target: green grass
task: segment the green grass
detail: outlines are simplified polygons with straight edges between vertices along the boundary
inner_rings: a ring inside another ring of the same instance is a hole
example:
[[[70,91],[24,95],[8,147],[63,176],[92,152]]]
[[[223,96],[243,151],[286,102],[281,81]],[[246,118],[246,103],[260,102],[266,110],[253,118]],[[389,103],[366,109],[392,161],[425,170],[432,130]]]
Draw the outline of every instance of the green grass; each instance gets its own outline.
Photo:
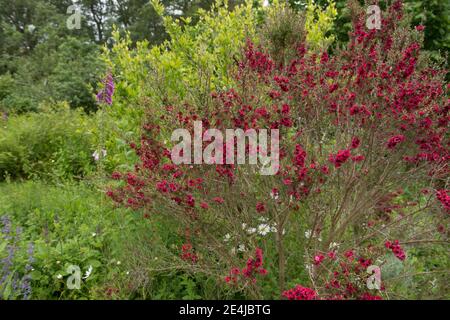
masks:
[[[112,248],[118,236],[126,229],[126,225],[132,222],[132,215],[128,215],[125,209],[114,210],[104,196],[93,187],[83,183],[54,186],[40,182],[27,181],[23,183],[0,184],[0,216],[7,215],[12,221],[14,228],[19,227],[23,229],[18,244],[21,250],[25,251],[30,242],[34,243],[35,248],[32,278],[34,298],[89,298],[100,287],[104,286],[103,280],[108,273],[119,271],[109,267],[113,260]],[[68,265],[78,265],[83,273],[92,265],[94,271],[89,278],[82,282],[81,290],[68,290],[65,284],[68,275],[67,270]],[[15,265],[20,275],[25,263],[19,252],[16,256]],[[5,249],[0,255],[5,255]],[[58,280],[58,275],[64,276]]]
[[[160,219],[143,219],[142,214],[121,208],[114,208],[111,201],[92,185],[85,182],[54,185],[39,181],[0,183],[0,217],[6,215],[11,219],[13,226],[22,228],[17,252],[14,259],[14,267],[19,278],[23,277],[28,257],[26,253],[29,243],[34,243],[35,247],[32,277],[33,299],[196,299],[205,298],[218,299],[227,297],[226,289],[217,287],[217,279],[209,279],[203,275],[188,274],[183,268],[172,268],[173,262],[180,261],[178,249],[181,243],[180,236],[170,231],[177,228],[167,228],[168,222]],[[66,269],[71,265],[79,265],[82,275],[92,265],[93,271],[89,278],[81,281],[81,290],[69,290],[66,283],[70,276]],[[2,248],[0,241],[0,259],[7,256],[6,247]],[[20,298],[20,294],[16,296],[12,295],[8,298]]]

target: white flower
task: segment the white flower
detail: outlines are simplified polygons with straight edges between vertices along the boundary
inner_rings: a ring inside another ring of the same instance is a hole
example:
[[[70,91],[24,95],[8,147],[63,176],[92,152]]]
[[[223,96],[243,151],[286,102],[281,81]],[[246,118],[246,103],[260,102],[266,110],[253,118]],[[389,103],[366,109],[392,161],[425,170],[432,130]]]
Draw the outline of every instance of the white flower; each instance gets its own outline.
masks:
[[[126,275],[129,275],[130,272],[128,271],[127,270]]]
[[[262,222],[266,222],[269,220],[265,217],[259,217],[258,220]]]
[[[274,193],[272,190],[270,193],[271,198],[275,200],[278,200],[279,196],[279,194],[278,193]]]
[[[277,232],[277,229],[275,225],[270,227],[270,232]]]
[[[253,227],[248,229],[247,228],[247,232],[250,234],[252,234],[256,232],[257,230],[257,229]]]
[[[121,263],[121,261],[117,261],[117,265],[120,265]]]
[[[339,247],[339,244],[335,242],[332,242],[331,244],[330,242],[329,249],[331,249]]]
[[[310,230],[306,230],[305,233],[305,238],[309,239],[311,237],[312,233],[312,231]]]
[[[29,25],[28,26],[28,31],[31,33],[33,33],[36,28],[37,27],[32,24],[31,24]]]
[[[56,264],[60,264],[60,263],[59,259],[57,262],[56,260]]]
[[[96,149],[92,155],[95,161],[99,161],[100,157],[106,157],[107,153],[108,152],[104,149],[101,150],[101,156],[100,154]]]
[[[260,224],[258,227],[258,233],[263,236],[264,236],[270,232],[270,226],[267,224]]]
[[[227,242],[229,241],[231,237],[230,234],[227,233],[224,237],[224,240],[222,241]]]
[[[90,265],[88,269],[87,271],[86,269],[85,276],[84,274],[83,279],[87,279],[91,274],[93,270],[93,267]]]
[[[247,226],[247,224],[246,223],[242,223],[242,229],[245,230]]]
[[[56,277],[58,278],[56,279],[61,279],[64,277],[60,274],[59,273]]]
[[[92,237],[95,237],[97,235],[94,231],[94,233],[92,233]]]
[[[240,244],[238,247],[238,251],[243,252],[247,251],[246,250],[246,248],[244,244]]]

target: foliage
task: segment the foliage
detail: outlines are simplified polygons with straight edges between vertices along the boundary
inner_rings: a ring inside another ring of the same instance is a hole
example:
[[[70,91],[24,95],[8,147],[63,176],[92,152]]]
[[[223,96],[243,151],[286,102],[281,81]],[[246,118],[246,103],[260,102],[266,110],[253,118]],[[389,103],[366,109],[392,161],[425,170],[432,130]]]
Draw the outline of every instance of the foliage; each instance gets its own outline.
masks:
[[[160,2],[154,1],[153,4],[163,19],[165,27],[170,39],[158,46],[150,47],[148,41],[138,42],[134,49],[130,34],[121,39],[119,30],[113,33],[115,43],[111,50],[105,51],[105,59],[114,77],[116,89],[113,106],[104,110],[103,121],[112,125],[111,131],[104,131],[106,147],[111,157],[105,160],[107,168],[113,169],[119,166],[129,166],[130,162],[135,160],[128,151],[129,142],[136,139],[140,133],[136,128],[140,126],[144,112],[142,105],[151,106],[151,113],[162,115],[161,105],[176,103],[182,99],[193,99],[208,100],[210,89],[230,86],[232,82],[231,71],[246,37],[254,37],[255,29],[255,19],[250,2],[242,6],[236,6],[230,13],[226,2],[218,1],[211,11],[199,10],[197,24],[191,24],[189,19],[178,21],[164,14],[165,10]]]
[[[422,24],[426,27],[425,32],[425,36],[423,45],[425,50],[432,52],[435,59],[439,60],[439,57],[448,55],[450,43],[449,34],[449,24],[448,20],[450,15],[450,5],[448,1],[432,0],[404,0],[405,11],[412,16],[412,26]],[[332,33],[337,39],[339,45],[345,44],[349,40],[348,33],[351,29],[351,22],[352,18],[350,12],[348,4],[350,0],[335,0],[334,2],[338,13],[334,24]],[[308,0],[290,0],[289,3],[292,7],[298,10],[305,10]],[[391,0],[385,1],[377,1],[383,11],[388,3],[395,2]],[[316,5],[325,6],[328,0],[315,0]],[[367,6],[376,2],[370,1],[360,0],[358,4],[364,4]]]
[[[392,299],[449,299],[448,216],[450,212],[450,192],[448,184],[448,88],[441,60],[448,50],[448,3],[444,1],[379,1],[384,21],[381,32],[365,30],[365,6],[373,1],[345,0],[269,0],[270,6],[262,6],[263,1],[203,0],[120,0],[0,0],[0,181],[0,230],[0,299]],[[260,176],[261,165],[173,165],[170,156],[172,130],[184,127],[191,132],[194,121],[201,121],[204,128],[280,129],[281,169],[276,176]],[[68,7],[74,1],[82,13],[80,30],[67,29]],[[368,290],[369,264],[381,267],[381,290]],[[71,264],[81,267],[81,289],[69,289]]]
[[[114,170],[119,164],[128,165],[133,158],[126,150],[129,141],[136,140],[139,133],[136,129],[141,123],[145,109],[157,116],[165,116],[164,106],[178,104],[182,101],[198,104],[206,104],[210,102],[210,91],[215,90],[224,90],[233,86],[234,82],[233,75],[237,67],[237,62],[246,39],[251,39],[255,44],[265,40],[267,45],[281,52],[286,51],[278,46],[293,45],[305,36],[303,29],[303,17],[279,3],[259,11],[255,10],[251,1],[230,8],[227,1],[218,0],[209,11],[200,9],[197,14],[195,25],[189,18],[176,20],[171,16],[165,14],[165,8],[160,1],[152,1],[157,13],[162,17],[169,39],[160,45],[152,47],[145,41],[136,43],[135,48],[129,34],[122,39],[118,30],[112,33],[115,43],[111,50],[106,50],[104,55],[106,62],[115,78],[116,88],[113,106],[106,111],[105,122],[113,124],[114,129],[111,134],[105,133],[109,153],[117,160],[106,160],[107,167]],[[329,27],[328,23],[333,17],[332,2],[324,12],[318,6],[310,11],[309,26],[314,34],[310,36],[311,47],[318,48],[328,45],[332,38],[327,38]],[[261,23],[257,18],[260,13],[267,23]],[[311,15],[318,15],[317,20]]]
[[[4,34],[0,42],[0,57],[1,62],[0,73],[13,78],[7,90],[0,93],[0,111],[6,111],[10,113],[17,113],[37,110],[39,103],[51,100],[58,101],[67,101],[73,107],[82,107],[88,110],[94,109],[95,105],[91,92],[91,86],[95,86],[100,68],[100,61],[98,55],[98,47],[88,40],[85,30],[69,30],[66,26],[66,13],[67,7],[60,8],[47,1],[34,1],[24,0],[11,2],[2,0],[0,6],[0,16],[1,28]]]
[[[421,0],[407,0],[405,3],[406,11],[411,13],[412,17],[412,23],[415,25],[423,24],[425,27],[424,49],[434,52],[435,56],[438,56],[437,52],[444,56],[449,54],[450,50],[450,4],[448,1],[430,0],[425,1]]]
[[[121,272],[117,260],[111,253],[111,249],[121,230],[127,229],[131,217],[126,215],[126,211],[115,211],[103,201],[101,193],[86,184],[67,184],[63,186],[54,186],[39,182],[28,182],[20,184],[0,184],[0,216],[7,216],[11,222],[11,229],[22,228],[21,235],[16,244],[17,252],[13,266],[17,273],[22,277],[28,258],[26,252],[30,243],[34,244],[32,269],[30,273],[32,290],[31,299],[84,299],[96,296],[101,298],[106,296],[104,279],[108,279],[108,274]],[[79,265],[82,277],[86,277],[86,272],[92,265],[92,271],[88,279],[82,279],[80,290],[69,290],[66,283],[70,274],[66,269],[71,265]],[[5,258],[4,242],[0,242],[3,246],[0,251],[1,259]],[[2,298],[23,298],[20,296],[5,296]]]
[[[331,0],[328,1],[326,9],[322,11],[320,6],[316,5],[313,0],[309,0],[306,10],[306,18],[305,27],[307,34],[306,42],[307,42],[313,50],[321,49],[322,50],[328,48],[331,43],[335,40],[335,36],[330,35],[330,30],[331,31],[333,27],[333,23],[337,16],[337,11],[335,5],[335,3]]]
[[[96,143],[93,133],[94,124],[92,119],[88,118],[81,110],[70,110],[66,104],[57,104],[39,113],[33,113],[17,116],[13,116],[0,120],[0,179],[11,178],[40,178],[49,179],[80,178],[94,169],[94,161],[92,157]]]

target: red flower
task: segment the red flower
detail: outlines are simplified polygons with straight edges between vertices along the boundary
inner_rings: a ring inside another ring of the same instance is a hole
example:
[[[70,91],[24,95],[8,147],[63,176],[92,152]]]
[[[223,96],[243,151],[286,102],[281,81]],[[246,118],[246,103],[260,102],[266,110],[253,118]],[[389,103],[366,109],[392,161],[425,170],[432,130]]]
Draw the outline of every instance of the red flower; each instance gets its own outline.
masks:
[[[117,180],[121,179],[121,174],[118,172],[113,172],[112,175],[112,179]]]
[[[194,253],[192,245],[189,243],[185,243],[184,245],[183,243],[181,250],[182,248],[181,258],[182,260],[189,261],[193,263],[196,263],[198,260],[198,256]]]
[[[441,203],[447,212],[450,214],[450,199],[449,190],[442,189],[444,190],[439,190],[436,192],[436,196],[437,198]]]
[[[344,255],[344,256],[350,260],[353,260],[354,255],[353,250],[349,250],[345,252]]]
[[[282,111],[281,111],[282,113],[287,115],[288,114],[290,113],[290,109],[289,105],[285,104],[283,104],[282,107]]]
[[[353,137],[352,140],[351,145],[351,149],[355,149],[359,147],[360,145],[360,139],[357,137]]]
[[[264,203],[260,202],[259,201],[256,205],[256,209],[258,213],[264,212],[265,211],[265,207]]]
[[[305,166],[306,152],[302,147],[301,145],[297,144],[295,147],[294,155],[294,159],[293,163],[298,167],[302,168]]]
[[[317,293],[312,289],[298,285],[295,288],[285,291],[281,294],[289,300],[313,300],[317,299]]]
[[[364,160],[365,158],[365,156],[363,155],[355,155],[357,156],[352,156],[351,159],[353,162],[360,162]]]
[[[195,200],[193,196],[189,194],[189,195],[186,196],[186,203],[189,205],[187,206],[194,207],[195,205]]]
[[[329,159],[329,161],[333,163],[334,164],[336,168],[338,168],[349,159],[351,155],[350,150],[339,150],[337,154],[336,155],[330,154]]]
[[[385,247],[391,250],[398,259],[402,261],[405,260],[406,256],[403,250],[399,244],[399,241],[397,240],[396,239],[393,243],[389,241],[386,241],[385,243]]]
[[[221,197],[215,197],[214,196],[213,201],[217,203],[222,204],[224,203],[224,199]]]
[[[157,183],[156,186],[157,190],[163,193],[167,193],[168,191],[168,185],[166,180],[164,180],[162,181]]]
[[[255,257],[247,259],[246,267],[242,269],[242,271],[235,267],[231,269],[229,276],[225,277],[225,281],[228,283],[232,281],[236,283],[239,275],[245,279],[249,279],[254,282],[257,274],[263,275],[267,275],[267,270],[263,266],[263,254],[262,249],[256,247],[255,253]]]
[[[208,209],[209,207],[209,205],[205,202],[201,202],[200,205],[200,207],[204,209]]]
[[[405,136],[401,135],[397,135],[392,137],[388,140],[387,147],[390,149],[392,149],[396,147],[397,145],[405,140]]]
[[[418,25],[417,27],[416,25],[416,30],[420,32],[425,30],[426,27],[422,25]]]
[[[292,127],[293,123],[291,119],[289,118],[282,118],[280,123],[282,123],[280,124],[286,127]]]
[[[314,258],[314,264],[316,265],[320,265],[325,258],[324,256],[320,254],[321,255],[316,255]]]
[[[361,297],[360,299],[363,300],[383,300],[382,297],[376,295],[372,295],[369,293],[364,293]]]

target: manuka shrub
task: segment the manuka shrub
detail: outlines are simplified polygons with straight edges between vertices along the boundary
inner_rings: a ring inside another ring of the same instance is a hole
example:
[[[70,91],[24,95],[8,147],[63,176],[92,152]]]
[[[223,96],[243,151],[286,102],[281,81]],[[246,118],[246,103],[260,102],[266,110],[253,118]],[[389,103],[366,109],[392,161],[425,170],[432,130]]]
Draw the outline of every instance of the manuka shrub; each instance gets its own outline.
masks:
[[[230,286],[230,290],[244,292],[253,298],[326,299],[378,299],[390,296],[389,278],[383,278],[383,267],[394,256],[402,265],[408,261],[408,250],[416,245],[447,244],[449,196],[448,189],[448,140],[449,102],[446,96],[445,72],[442,67],[431,64],[421,52],[422,31],[409,29],[401,1],[393,1],[383,13],[381,30],[367,30],[365,10],[353,2],[353,27],[347,47],[330,53],[313,53],[303,41],[285,55],[295,57],[283,65],[274,62],[268,51],[248,41],[235,70],[235,88],[214,92],[203,104],[183,103],[165,106],[165,115],[157,116],[149,111],[140,143],[130,144],[140,158],[133,172],[113,174],[118,183],[107,194],[120,205],[143,210],[145,217],[161,216],[178,223],[179,229],[172,230],[185,242],[177,248],[180,259],[174,262],[179,268],[202,273]],[[170,133],[178,127],[193,131],[194,121],[201,121],[204,129],[280,129],[280,166],[276,175],[262,176],[258,165],[240,164],[197,165],[175,164],[171,159]],[[382,283],[373,290],[366,286],[373,265],[381,267]],[[278,289],[274,290],[268,284],[277,281]]]

